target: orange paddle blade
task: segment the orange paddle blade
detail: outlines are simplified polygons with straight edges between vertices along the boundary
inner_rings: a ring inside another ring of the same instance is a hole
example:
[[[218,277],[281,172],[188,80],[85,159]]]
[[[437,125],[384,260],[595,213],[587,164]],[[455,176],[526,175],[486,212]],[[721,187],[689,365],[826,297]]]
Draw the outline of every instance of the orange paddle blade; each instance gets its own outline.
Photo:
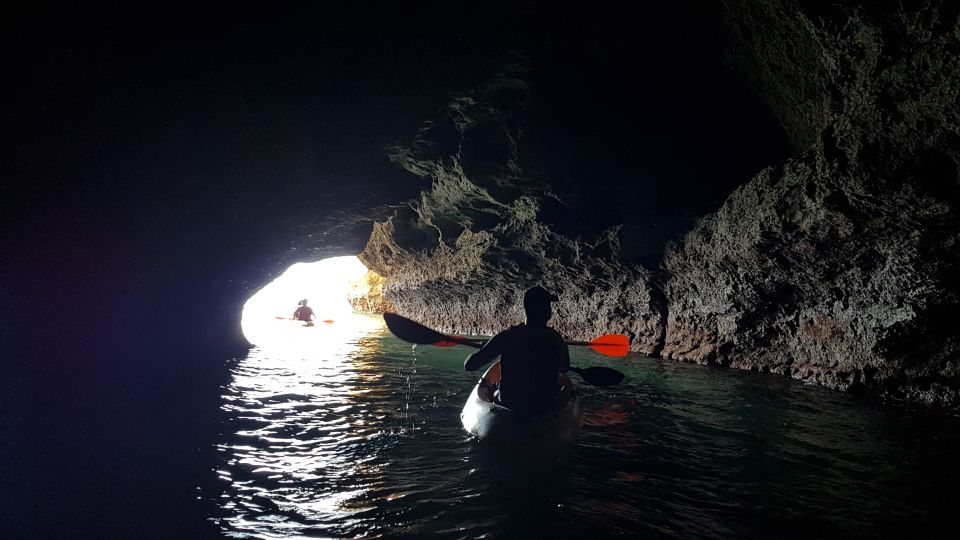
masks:
[[[468,340],[466,338],[459,336],[445,336],[451,339],[436,342],[431,345],[439,347],[452,347],[466,342]]]
[[[608,334],[599,337],[593,340],[589,344],[590,348],[604,355],[611,356],[626,356],[629,351],[629,339],[626,335],[618,334]]]
[[[327,320],[322,320],[321,322],[328,324],[333,324],[334,322],[334,320],[329,319]]]

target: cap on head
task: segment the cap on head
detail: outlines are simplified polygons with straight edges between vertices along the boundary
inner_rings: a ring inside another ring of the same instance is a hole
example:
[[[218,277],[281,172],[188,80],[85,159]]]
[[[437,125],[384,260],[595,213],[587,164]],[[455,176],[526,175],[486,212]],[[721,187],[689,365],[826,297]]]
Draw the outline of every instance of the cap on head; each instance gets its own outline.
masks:
[[[557,296],[539,285],[531,288],[526,291],[523,298],[523,304],[525,309],[549,306],[550,303],[560,300]]]

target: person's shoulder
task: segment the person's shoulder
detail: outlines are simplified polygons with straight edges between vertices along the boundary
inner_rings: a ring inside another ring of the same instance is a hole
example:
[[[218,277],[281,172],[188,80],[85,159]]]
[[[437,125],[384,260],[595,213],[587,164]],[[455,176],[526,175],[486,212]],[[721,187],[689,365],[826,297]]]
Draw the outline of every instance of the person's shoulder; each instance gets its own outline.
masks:
[[[523,324],[511,326],[505,329],[500,332],[494,337],[498,337],[502,339],[510,339],[523,336],[525,328]]]
[[[495,334],[494,334],[493,338],[502,338],[510,335],[513,334],[514,327],[510,327],[505,329]]]

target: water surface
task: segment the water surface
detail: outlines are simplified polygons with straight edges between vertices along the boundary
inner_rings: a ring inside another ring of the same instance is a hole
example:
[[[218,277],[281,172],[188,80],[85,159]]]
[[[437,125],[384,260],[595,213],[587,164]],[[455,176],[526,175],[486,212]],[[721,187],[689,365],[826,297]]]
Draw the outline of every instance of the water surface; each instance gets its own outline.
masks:
[[[574,366],[609,365],[627,373],[625,383],[601,390],[580,383],[586,420],[579,441],[560,461],[522,462],[479,446],[462,430],[458,414],[477,376],[461,371],[467,348],[413,347],[392,337],[378,319],[358,316],[355,324],[307,329],[291,324],[284,328],[284,345],[254,349],[244,358],[231,361],[232,380],[222,391],[222,433],[217,449],[221,492],[212,496],[210,514],[224,534],[237,538],[431,536],[458,538],[518,536],[597,537],[641,534],[650,537],[718,538],[741,537],[890,537],[947,532],[952,516],[948,494],[957,485],[960,438],[956,419],[898,410],[772,376],[680,364],[636,356],[613,360],[580,348],[571,351]]]

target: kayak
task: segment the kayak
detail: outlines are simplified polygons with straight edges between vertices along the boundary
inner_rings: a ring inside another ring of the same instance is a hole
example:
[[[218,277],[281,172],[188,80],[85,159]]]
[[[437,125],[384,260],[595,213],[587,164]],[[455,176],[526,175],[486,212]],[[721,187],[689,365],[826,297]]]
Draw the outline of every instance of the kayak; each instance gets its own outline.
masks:
[[[573,388],[571,380],[562,373],[558,378],[558,392],[568,387],[571,396],[561,409],[529,417],[521,416],[510,409],[494,402],[493,392],[500,379],[500,361],[492,365],[474,387],[463,408],[461,418],[464,428],[482,443],[524,454],[547,455],[558,455],[576,438],[581,422],[582,413],[579,395]]]
[[[316,322],[322,322],[326,324],[332,324],[335,322],[331,319],[328,319],[317,321],[316,320],[304,321],[300,319],[293,318],[280,316],[279,315],[274,317],[278,320],[283,320],[297,322],[304,322],[301,326],[306,327],[314,327]]]

